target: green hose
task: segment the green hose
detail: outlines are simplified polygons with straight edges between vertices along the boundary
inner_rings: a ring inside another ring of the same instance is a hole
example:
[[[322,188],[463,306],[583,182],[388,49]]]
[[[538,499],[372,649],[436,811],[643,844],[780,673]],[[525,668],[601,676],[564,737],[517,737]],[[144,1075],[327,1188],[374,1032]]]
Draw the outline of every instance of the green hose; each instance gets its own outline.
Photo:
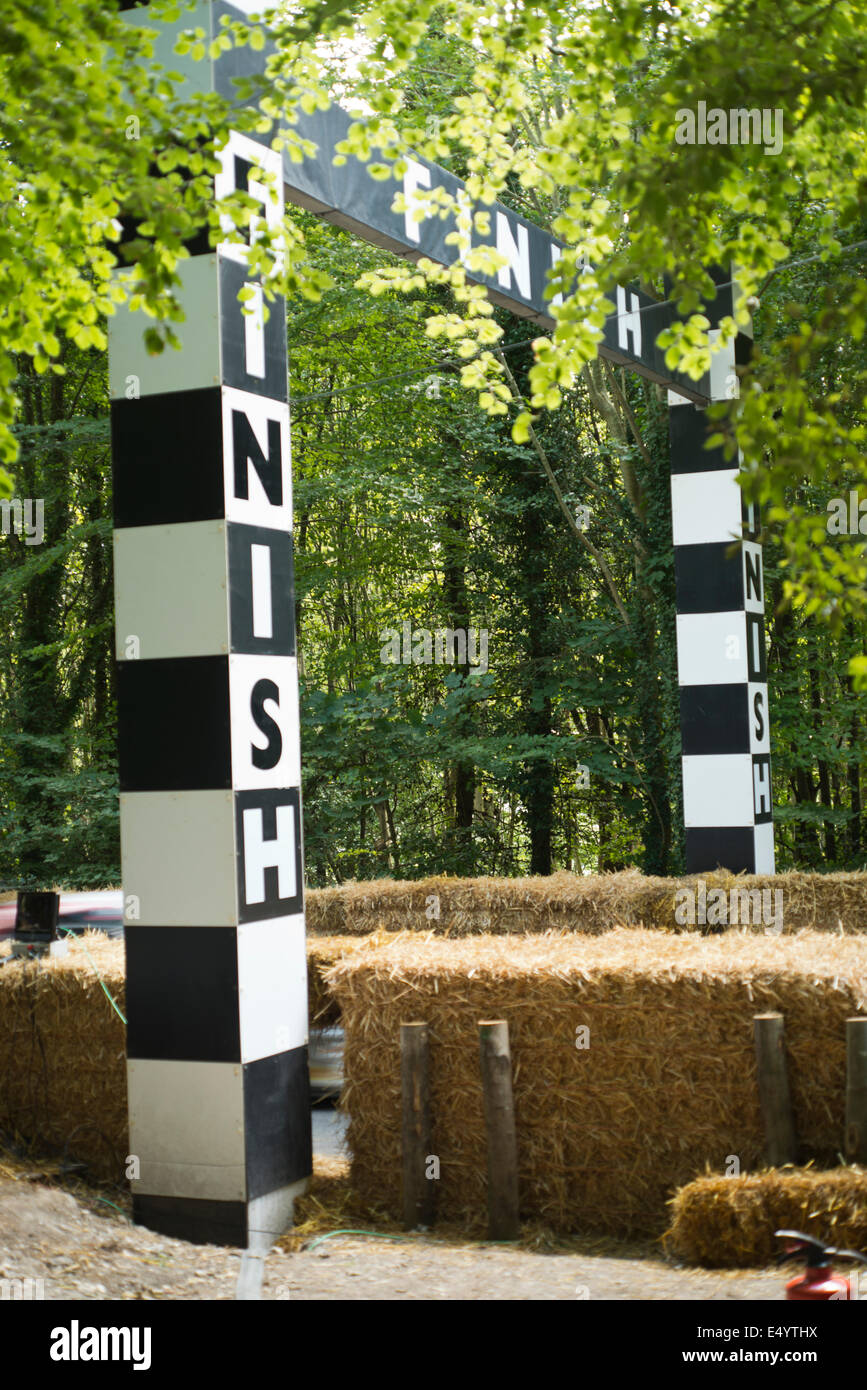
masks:
[[[353,1229],[340,1229],[325,1234],[317,1238],[304,1248],[308,1252],[323,1242],[337,1236],[346,1235],[364,1236],[395,1241],[407,1241],[413,1238],[409,1236],[388,1235],[378,1232]]]
[[[96,974],[103,991],[120,1019],[126,1025],[127,1021],[105,984],[98,968],[90,955],[84,942],[78,934],[65,927],[59,926],[58,930],[64,931],[68,935],[78,940],[93,968]]]
[[[412,1235],[389,1235],[378,1232],[354,1229],[339,1229],[325,1234],[313,1240],[310,1244],[303,1247],[304,1251],[311,1251],[319,1244],[334,1237],[345,1235],[361,1236],[394,1241],[419,1243],[419,1238]],[[476,1241],[468,1243],[478,1247],[485,1245],[518,1245],[519,1241]],[[432,1243],[427,1240],[420,1243]]]

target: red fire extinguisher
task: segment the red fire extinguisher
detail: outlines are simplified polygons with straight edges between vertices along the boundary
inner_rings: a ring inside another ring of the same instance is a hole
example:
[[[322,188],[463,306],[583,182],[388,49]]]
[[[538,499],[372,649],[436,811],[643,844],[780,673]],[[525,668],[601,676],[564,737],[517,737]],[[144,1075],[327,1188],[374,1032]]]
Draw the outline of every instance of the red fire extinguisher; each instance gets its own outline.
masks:
[[[831,1263],[832,1256],[856,1260],[867,1265],[867,1257],[857,1252],[839,1249],[825,1245],[815,1238],[793,1230],[777,1230],[774,1235],[787,1243],[776,1261],[781,1264],[795,1258],[803,1259],[805,1266],[804,1274],[789,1281],[786,1286],[786,1299],[794,1301],[848,1300],[852,1298],[851,1280],[843,1276],[835,1274]]]

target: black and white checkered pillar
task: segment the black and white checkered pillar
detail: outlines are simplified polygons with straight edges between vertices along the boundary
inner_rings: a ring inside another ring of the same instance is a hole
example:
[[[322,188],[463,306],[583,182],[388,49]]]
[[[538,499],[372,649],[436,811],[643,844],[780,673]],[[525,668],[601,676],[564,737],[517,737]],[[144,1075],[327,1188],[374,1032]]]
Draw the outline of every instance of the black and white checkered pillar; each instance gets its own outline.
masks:
[[[271,1240],[291,1223],[293,1201],[311,1174],[306,982],[285,305],[277,299],[264,319],[261,287],[248,277],[245,246],[225,244],[181,262],[182,348],[150,357],[143,347],[144,316],[122,308],[110,322],[109,349],[115,520],[114,540],[122,865],[126,913],[129,1114],[135,1220],[157,1230],[195,1241],[254,1246]],[[218,189],[246,188],[264,203],[266,219],[282,218],[282,159],[259,142],[234,132],[222,156]],[[255,166],[275,172],[278,201],[255,179]],[[254,290],[246,316],[237,295],[247,284]]]
[[[736,468],[719,447],[709,451],[703,446],[712,430],[703,411],[669,390],[672,506],[677,595],[677,650],[681,719],[683,791],[687,872],[705,872],[721,866],[735,872],[774,873],[774,858],[764,608],[763,561],[757,508],[744,505]],[[746,360],[750,336],[741,332],[734,343],[717,347],[711,367],[711,399],[723,399],[737,392],[736,364]],[[711,313],[712,324],[732,312],[732,287],[721,287]],[[742,535],[742,547],[730,553]]]

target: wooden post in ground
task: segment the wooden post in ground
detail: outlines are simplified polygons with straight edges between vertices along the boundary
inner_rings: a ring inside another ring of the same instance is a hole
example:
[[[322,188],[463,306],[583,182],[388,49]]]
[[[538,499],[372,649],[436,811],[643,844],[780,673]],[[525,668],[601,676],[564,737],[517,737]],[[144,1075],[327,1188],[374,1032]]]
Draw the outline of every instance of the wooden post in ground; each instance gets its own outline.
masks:
[[[401,1023],[400,1031],[402,1106],[402,1175],[404,1228],[410,1230],[433,1224],[435,1191],[433,1180],[426,1177],[427,1158],[431,1155],[431,1128],[429,1042],[428,1024],[422,1022]]]
[[[867,1164],[867,1017],[862,1016],[846,1019],[847,1068],[846,1099],[845,1158],[852,1163]]]
[[[766,1158],[769,1165],[775,1167],[797,1162],[797,1142],[789,1090],[787,1073],[783,1015],[778,1012],[754,1016],[754,1031],[760,1102],[766,1141]]]
[[[507,1021],[479,1021],[480,1056],[488,1150],[488,1202],[489,1236],[492,1240],[517,1240],[519,1233],[517,1147],[512,1087],[512,1075]]]

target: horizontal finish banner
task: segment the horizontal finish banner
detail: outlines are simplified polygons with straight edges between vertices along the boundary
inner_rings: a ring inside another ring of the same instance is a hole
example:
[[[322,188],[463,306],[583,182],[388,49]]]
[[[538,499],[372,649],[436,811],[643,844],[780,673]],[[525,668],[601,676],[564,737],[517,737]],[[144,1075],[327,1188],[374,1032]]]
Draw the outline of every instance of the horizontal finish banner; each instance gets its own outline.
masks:
[[[338,166],[333,163],[337,146],[346,139],[354,119],[334,104],[326,112],[299,113],[294,135],[317,145],[317,153],[295,164],[288,149],[282,155],[286,199],[378,246],[414,261],[424,257],[447,267],[459,261],[459,248],[445,239],[456,230],[455,218],[432,215],[418,222],[413,215],[413,202],[439,188],[457,201],[464,197],[464,185],[454,174],[424,159],[409,156],[403,180],[374,180],[363,163],[351,157]],[[495,276],[467,271],[468,279],[485,285],[493,302],[538,324],[545,332],[553,331],[552,300],[545,295],[550,273],[560,258],[564,244],[499,202],[489,207],[491,234],[490,243],[473,238],[473,247],[489,244],[508,259]],[[711,398],[708,374],[696,382],[668,368],[655,340],[677,317],[673,303],[658,303],[636,287],[616,287],[617,311],[606,320],[599,355],[632,369],[702,405]],[[399,213],[393,210],[396,193],[402,193],[408,210]]]
[[[456,230],[455,218],[432,215],[417,222],[418,198],[441,189],[457,202],[466,196],[462,181],[439,165],[409,154],[403,179],[373,179],[366,165],[351,155],[338,165],[333,162],[355,119],[335,104],[325,111],[295,111],[290,129],[296,152],[299,140],[313,142],[316,152],[295,162],[288,147],[282,154],[285,199],[378,246],[415,262],[424,257],[448,267],[460,260],[460,249],[445,239]],[[565,244],[503,204],[483,208],[490,216],[490,242],[473,237],[473,248],[488,244],[506,257],[506,264],[494,275],[467,270],[469,280],[485,285],[493,302],[549,332],[553,330],[552,298],[546,296],[550,272],[559,260]],[[229,99],[238,92],[237,80],[261,82],[260,94],[268,93],[265,64],[275,50],[268,41],[260,51],[246,45],[222,53],[209,64],[173,53],[179,30],[199,25],[211,39],[217,38],[223,18],[249,24],[249,14],[224,0],[195,0],[174,25],[161,24],[143,7],[133,9],[124,1],[127,22],[156,31],[155,59],[181,76],[180,95],[211,90]],[[673,303],[657,301],[633,285],[613,289],[616,310],[605,322],[598,353],[616,364],[628,366],[700,406],[713,398],[709,374],[696,381],[667,367],[655,340],[677,317]],[[713,318],[731,311],[731,296],[723,291],[715,302]],[[404,196],[407,212],[392,210],[398,193]],[[251,137],[266,147],[273,140],[270,133]]]

